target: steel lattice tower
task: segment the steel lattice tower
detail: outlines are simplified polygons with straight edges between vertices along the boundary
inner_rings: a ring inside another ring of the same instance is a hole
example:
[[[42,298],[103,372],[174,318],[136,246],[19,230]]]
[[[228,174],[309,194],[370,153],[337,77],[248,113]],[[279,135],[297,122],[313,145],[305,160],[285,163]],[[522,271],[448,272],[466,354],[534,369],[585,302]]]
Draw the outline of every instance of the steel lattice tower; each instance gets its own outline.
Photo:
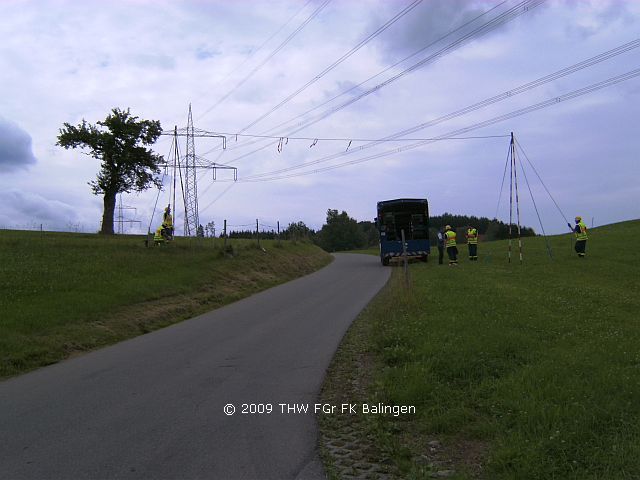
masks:
[[[184,232],[184,236],[196,236],[199,223],[198,206],[196,168],[196,161],[194,135],[194,130],[191,105],[190,103],[189,108],[186,142],[185,175],[185,182],[184,201],[185,205]]]

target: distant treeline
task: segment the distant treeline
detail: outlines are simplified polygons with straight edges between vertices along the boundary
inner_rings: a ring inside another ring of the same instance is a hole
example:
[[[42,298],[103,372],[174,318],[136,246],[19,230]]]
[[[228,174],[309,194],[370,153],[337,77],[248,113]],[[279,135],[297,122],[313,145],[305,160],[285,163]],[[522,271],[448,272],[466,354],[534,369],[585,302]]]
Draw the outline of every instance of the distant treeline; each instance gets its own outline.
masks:
[[[430,217],[430,230],[432,234],[432,238],[435,238],[437,231],[447,225],[461,232],[466,230],[467,226],[472,226],[476,228],[479,234],[483,236],[485,240],[497,240],[509,238],[509,225],[496,219],[490,219],[486,217],[482,217],[459,215],[450,214],[446,212],[442,215]],[[535,236],[536,234],[532,228],[521,226],[521,236]],[[517,236],[517,226],[512,225],[512,237]]]
[[[326,222],[318,232],[308,227],[302,222],[290,223],[287,228],[280,231],[280,238],[284,240],[305,241],[313,242],[328,252],[369,248],[378,245],[379,237],[375,223],[368,221],[359,222],[348,215],[345,210],[338,214],[338,210],[328,209]],[[457,233],[462,240],[468,226],[475,226],[484,241],[505,239],[509,237],[509,225],[495,219],[446,213],[442,215],[430,217],[430,240],[435,246],[437,230],[449,224]],[[252,239],[256,238],[256,232],[248,229],[243,231],[229,231],[228,238],[235,238]],[[275,230],[259,232],[260,239],[276,239],[278,234]],[[535,236],[534,229],[527,227],[521,227],[521,236]],[[513,238],[517,235],[516,226],[511,228]]]
[[[316,231],[308,227],[302,222],[295,223],[291,223],[284,229],[280,231],[280,239],[285,240],[304,240],[313,241],[317,235]],[[228,233],[228,238],[245,239],[256,239],[256,230],[249,230],[235,231],[233,230]],[[266,239],[273,240],[278,238],[278,232],[275,230],[260,230],[259,235],[260,239]]]

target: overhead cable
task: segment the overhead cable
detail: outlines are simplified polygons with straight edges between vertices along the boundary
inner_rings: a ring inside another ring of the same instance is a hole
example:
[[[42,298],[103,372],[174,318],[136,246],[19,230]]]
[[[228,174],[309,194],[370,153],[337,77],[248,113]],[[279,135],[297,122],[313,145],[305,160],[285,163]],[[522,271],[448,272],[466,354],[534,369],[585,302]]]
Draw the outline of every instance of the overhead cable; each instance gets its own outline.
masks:
[[[312,112],[361,87],[368,82],[412,58],[457,32],[461,30],[482,17],[488,14],[508,1],[504,0],[487,11],[482,13],[458,27],[450,31],[436,40],[421,48],[415,52],[372,76],[356,85],[345,90],[329,99],[302,113],[294,117],[272,127],[261,133],[269,133],[274,131],[281,127],[307,115]],[[258,142],[246,142],[232,149],[241,148]]]
[[[220,84],[230,77],[234,73],[242,67],[256,54],[268,43],[276,36],[296,17],[314,0],[310,0],[306,3],[299,9],[283,24],[270,36],[259,46],[255,49],[251,51],[241,63],[231,71],[223,78],[217,83]]]
[[[542,102],[501,115],[443,135],[443,136],[455,136],[464,134],[470,131],[485,127],[520,116],[575,98],[585,95],[621,82],[640,76],[640,68],[628,72],[568,93],[563,95],[557,96]],[[314,174],[339,168],[350,165],[362,163],[379,158],[417,148],[438,141],[434,140],[424,141],[383,152],[373,155],[309,171],[286,175],[274,176],[266,176],[275,172],[269,172],[248,177],[238,180],[248,182],[269,181]],[[299,164],[296,168],[303,168]]]
[[[379,35],[422,2],[422,0],[415,0],[407,6],[375,31],[367,36],[356,45],[306,83],[301,87],[286,97],[268,111],[246,126],[238,132],[241,133],[247,130],[261,121],[265,118],[270,115],[324,76],[351,56],[373,39]]]
[[[516,144],[519,149],[520,150],[531,167],[544,188],[556,207],[565,221],[565,222],[569,223],[564,213],[560,208],[558,204],[541,178],[533,164],[529,159],[526,153],[522,147],[516,139]]]
[[[517,160],[520,164],[521,170],[525,179],[525,182],[528,188],[533,205],[540,225],[549,257],[553,259],[552,251],[542,222],[540,214],[531,189],[521,158],[517,156]]]
[[[281,140],[285,141],[290,140],[321,141],[325,142],[328,141],[332,142],[336,141],[343,142],[390,142],[413,141],[427,140],[430,138],[378,138],[374,139],[368,138],[344,137],[289,137],[246,134],[238,134],[226,132],[215,132],[216,136],[227,136],[229,137],[238,136],[254,138],[265,138]],[[481,138],[504,137],[509,137],[509,135],[490,135],[492,136],[472,137],[452,137],[447,139],[459,140]],[[203,160],[208,160],[203,157],[198,157]],[[206,132],[209,133],[215,133],[213,132]]]
[[[505,163],[501,185],[498,201],[496,209],[496,213],[494,217],[495,218],[497,219],[498,217],[499,208],[503,192],[506,175],[507,167],[509,164],[510,157],[511,151],[511,145],[509,145],[509,148],[507,153],[507,157]]]
[[[373,87],[346,101],[297,124],[295,129],[291,131],[283,131],[281,136],[290,136],[308,127],[349,106],[363,98],[381,89],[399,79],[415,71],[429,62],[434,61],[441,57],[450,53],[464,44],[474,37],[480,37],[540,5],[547,0],[525,0],[494,18],[490,20],[453,42],[404,70]],[[231,160],[227,163],[232,163],[267,148],[267,146],[254,150]],[[274,142],[268,145],[272,145],[276,142]]]
[[[201,209],[200,208],[200,213],[203,213],[215,203],[233,187],[236,183],[237,182],[232,182],[234,183],[231,183],[219,194],[205,207]],[[213,183],[210,184],[213,185]]]
[[[233,87],[225,94],[211,107],[204,112],[198,119],[199,120],[210,112],[225,100],[252,77],[253,75],[269,61],[287,45],[308,23],[310,23],[331,0],[324,0],[305,21],[288,36],[285,40],[254,68]]]
[[[393,139],[413,133],[475,111],[479,109],[515,96],[588,67],[640,46],[640,38],[620,46],[540,78],[458,110],[445,115],[384,137],[381,141]],[[376,146],[379,142],[372,142],[347,151],[341,152],[299,165],[285,168],[277,173],[331,160]]]

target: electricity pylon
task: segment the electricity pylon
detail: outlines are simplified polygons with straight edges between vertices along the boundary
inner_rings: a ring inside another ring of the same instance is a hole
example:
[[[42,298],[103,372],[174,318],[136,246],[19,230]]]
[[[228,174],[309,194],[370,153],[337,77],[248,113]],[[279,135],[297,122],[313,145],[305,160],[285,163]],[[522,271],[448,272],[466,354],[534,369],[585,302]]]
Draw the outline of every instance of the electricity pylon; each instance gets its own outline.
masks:
[[[196,236],[199,223],[197,189],[196,162],[194,132],[191,104],[189,104],[189,109],[187,130],[186,145],[185,170],[185,199],[184,236]]]

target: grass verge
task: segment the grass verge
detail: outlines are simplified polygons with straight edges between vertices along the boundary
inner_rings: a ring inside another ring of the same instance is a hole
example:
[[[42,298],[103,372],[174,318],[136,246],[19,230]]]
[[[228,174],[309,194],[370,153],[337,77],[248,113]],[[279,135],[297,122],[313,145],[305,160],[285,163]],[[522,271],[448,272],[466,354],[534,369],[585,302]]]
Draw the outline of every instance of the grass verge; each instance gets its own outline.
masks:
[[[359,429],[361,438],[374,439],[379,458],[388,458],[397,477],[409,479],[431,478],[440,474],[451,478],[524,479],[632,479],[640,476],[640,332],[637,313],[640,309],[640,251],[621,251],[620,245],[640,234],[640,220],[598,228],[591,231],[585,260],[576,258],[567,235],[550,238],[554,261],[549,260],[543,238],[524,239],[524,264],[506,262],[506,242],[480,244],[478,263],[465,261],[466,246],[461,247],[461,263],[456,269],[431,263],[410,265],[411,287],[405,290],[400,267],[394,270],[394,278],[372,305],[355,323],[340,350],[353,352],[346,357],[337,356],[331,372],[354,368],[353,358],[370,358],[371,372],[365,393],[354,390],[349,382],[341,384],[342,396],[390,405],[416,405],[416,415],[369,417]],[[336,373],[330,373],[325,389],[330,388]]]
[[[233,255],[223,252],[222,240],[178,238],[173,244],[146,249],[140,237],[126,236],[106,237],[95,235],[7,231],[0,231],[0,299],[0,379],[65,359],[69,356],[151,331],[229,303],[275,285],[309,273],[329,263],[332,257],[311,244],[261,241],[261,248],[253,241],[231,240]]]

